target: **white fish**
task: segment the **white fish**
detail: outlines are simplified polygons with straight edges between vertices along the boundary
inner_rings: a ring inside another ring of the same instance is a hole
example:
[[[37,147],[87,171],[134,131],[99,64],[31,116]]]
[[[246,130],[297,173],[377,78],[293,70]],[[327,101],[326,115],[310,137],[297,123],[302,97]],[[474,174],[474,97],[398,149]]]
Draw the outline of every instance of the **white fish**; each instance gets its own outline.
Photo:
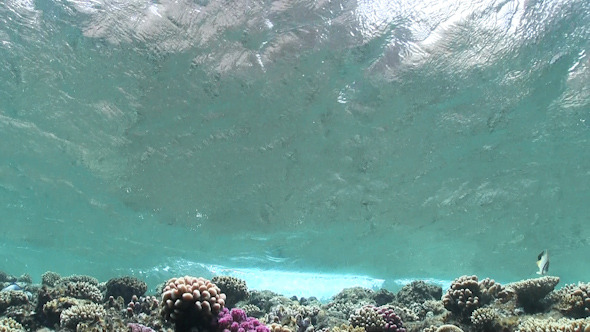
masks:
[[[543,250],[538,256],[537,263],[536,263],[539,269],[536,273],[540,275],[544,275],[548,272],[549,266],[549,257],[548,250]]]
[[[17,283],[13,283],[8,286],[4,288],[1,290],[2,292],[11,291],[18,291],[22,290],[22,286],[21,288]]]

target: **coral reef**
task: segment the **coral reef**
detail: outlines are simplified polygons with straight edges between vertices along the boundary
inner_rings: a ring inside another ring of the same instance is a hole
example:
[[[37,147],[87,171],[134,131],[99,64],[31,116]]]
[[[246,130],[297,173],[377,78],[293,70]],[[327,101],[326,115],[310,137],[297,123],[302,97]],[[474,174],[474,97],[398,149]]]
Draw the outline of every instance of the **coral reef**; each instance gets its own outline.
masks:
[[[85,281],[77,281],[75,282],[70,282],[65,285],[64,294],[66,296],[72,297],[80,299],[87,299],[93,301],[91,302],[100,303],[103,297],[101,292],[97,286]]]
[[[262,322],[278,324],[293,331],[303,332],[309,330],[315,329],[314,324],[318,323],[318,318],[323,311],[318,306],[310,305],[300,305],[298,301],[294,300],[289,300],[281,296],[277,296],[270,301],[276,304],[271,307],[269,311],[262,319]]]
[[[142,295],[139,299],[136,295],[133,295],[127,306],[126,310],[129,317],[143,313],[149,315],[153,312],[157,310],[159,306],[159,302],[157,298],[152,296],[143,297]]]
[[[124,276],[126,277],[113,278],[107,281],[106,286],[106,297],[112,296],[116,298],[119,296],[123,297],[124,301],[127,302],[131,301],[132,296],[135,295],[139,297],[145,294],[147,290],[147,285],[145,282],[138,279],[134,277]]]
[[[213,322],[213,315],[217,315],[224,307],[226,297],[217,286],[206,279],[187,276],[179,278],[171,278],[166,284],[163,290],[162,296],[161,315],[166,321],[170,321],[174,323],[177,329],[182,331],[189,330],[193,327],[198,328],[209,329]]]
[[[442,298],[442,301],[446,309],[450,311],[457,316],[462,318],[465,321],[469,321],[472,313],[477,309],[488,304],[493,300],[497,298],[507,298],[507,293],[503,286],[488,278],[479,281],[477,276],[461,276],[453,281],[450,287]]]
[[[423,330],[423,332],[462,332],[464,331],[460,328],[454,325],[444,324],[446,325],[443,325],[438,327],[432,326]]]
[[[61,277],[58,273],[48,271],[44,273],[43,273],[41,277],[42,281],[42,285],[44,285],[52,287],[56,286],[59,281],[60,281]]]
[[[269,325],[269,330],[272,332],[291,332],[293,331],[289,328],[280,324],[276,323],[273,323]]]
[[[231,311],[224,307],[218,316],[218,327],[220,331],[225,332],[270,332],[269,328],[256,319],[257,318],[247,317],[243,309],[235,308],[231,309]]]
[[[86,282],[95,286],[99,286],[99,281],[95,278],[90,276],[82,275],[73,275],[69,276],[60,278],[56,286],[60,284],[64,284],[76,282]]]
[[[354,327],[362,327],[369,331],[379,331],[383,330],[401,332],[406,332],[400,317],[390,308],[386,306],[381,307],[377,307],[370,305],[361,308],[349,317],[350,324]]]
[[[585,332],[590,331],[590,321],[581,319],[577,320],[574,320],[563,318],[556,320],[552,318],[545,319],[529,318],[520,323],[516,331],[517,332]]]
[[[505,289],[511,293],[515,294],[517,305],[523,308],[525,312],[530,313],[540,312],[546,309],[548,305],[548,303],[542,301],[555,287],[559,282],[559,278],[552,276],[546,276],[538,278],[525,280],[508,284]]]
[[[556,308],[563,312],[565,316],[576,318],[584,318],[590,316],[590,284],[584,283],[580,283],[576,285],[567,285],[555,293],[555,297],[554,301],[557,302]]]
[[[24,332],[25,330],[23,326],[12,318],[3,318],[1,319],[0,320],[0,332]]]
[[[262,317],[264,313],[263,312],[258,306],[251,304],[246,304],[240,307],[246,312],[246,314],[249,316],[258,318]]]
[[[225,308],[226,296],[215,283],[204,278],[186,277],[169,279],[161,288],[159,296],[144,296],[132,293],[143,291],[142,283],[130,277],[116,278],[104,284],[89,276],[73,276],[62,278],[54,273],[45,273],[42,278],[43,285],[32,284],[27,276],[19,278],[0,273],[7,280],[23,280],[17,288],[0,292],[0,332],[38,331],[81,332],[118,331],[147,332],[197,331],[202,332],[395,332],[456,332],[467,331],[496,332],[563,331],[590,332],[590,284],[567,285],[559,290],[554,290],[559,278],[547,277],[525,280],[503,286],[488,278],[480,280],[475,276],[463,276],[454,280],[442,299],[435,299],[442,290],[422,282],[414,282],[405,286],[396,295],[384,289],[376,292],[363,288],[349,288],[340,293],[327,303],[321,303],[313,297],[305,298],[287,297],[268,291],[251,291],[248,298],[238,302],[238,308]],[[237,280],[220,278],[224,282],[232,283]],[[141,286],[134,289],[120,284]],[[383,302],[388,303],[379,307],[374,304]],[[129,302],[122,297],[130,295]]]
[[[342,291],[333,297],[333,300],[326,306],[326,310],[337,317],[346,320],[357,310],[367,305],[376,305],[374,298],[375,292],[369,289],[358,287],[354,287],[350,288],[347,288]]]
[[[47,325],[52,326],[60,322],[60,316],[63,311],[71,307],[79,304],[83,302],[74,298],[66,297],[59,297],[61,298],[51,300],[44,304],[42,311],[39,316],[44,317],[44,321]]]
[[[227,276],[214,276],[211,281],[219,287],[222,292],[226,294],[226,307],[234,307],[237,302],[246,300],[249,295],[247,286],[245,281],[235,277]]]
[[[0,292],[0,313],[4,312],[8,307],[13,306],[23,305],[28,303],[28,297],[24,292],[20,291],[14,291],[4,291]]]
[[[266,290],[259,291],[255,290],[250,292],[249,291],[248,304],[254,305],[259,308],[264,312],[268,312],[273,305],[273,301],[272,300],[282,296],[276,293]],[[242,306],[241,303],[237,306]]]
[[[388,290],[386,289],[381,289],[374,293],[373,298],[377,306],[381,306],[392,302],[396,299],[396,295]],[[440,299],[440,295],[438,298]]]
[[[420,281],[414,281],[409,284],[405,285],[396,295],[395,300],[399,303],[408,306],[413,303],[423,303],[429,300],[440,300],[442,296],[442,288],[439,286],[428,284],[426,282],[418,280]]]
[[[60,326],[70,328],[76,330],[79,323],[83,322],[87,323],[98,322],[102,318],[106,316],[106,312],[103,307],[94,303],[90,303],[86,304],[75,305],[69,308],[62,311],[60,315]]]
[[[141,324],[135,323],[128,323],[127,326],[130,330],[130,332],[154,332],[156,331],[148,327]]]
[[[474,327],[479,331],[494,331],[499,330],[497,321],[499,317],[498,313],[492,308],[484,307],[486,308],[480,308],[475,310],[472,314],[470,319]]]
[[[331,332],[365,332],[365,329],[361,327],[354,327],[348,324],[342,324],[338,326],[334,326],[334,327],[328,330]]]

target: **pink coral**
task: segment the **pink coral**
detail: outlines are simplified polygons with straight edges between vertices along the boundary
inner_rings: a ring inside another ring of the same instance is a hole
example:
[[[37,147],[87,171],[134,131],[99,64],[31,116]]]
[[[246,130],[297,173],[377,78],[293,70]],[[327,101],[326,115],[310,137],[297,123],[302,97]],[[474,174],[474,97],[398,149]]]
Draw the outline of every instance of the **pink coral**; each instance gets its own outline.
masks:
[[[245,311],[241,309],[235,308],[230,311],[224,307],[218,315],[218,330],[224,332],[271,332],[266,326],[261,323],[255,318],[251,317],[247,317]]]

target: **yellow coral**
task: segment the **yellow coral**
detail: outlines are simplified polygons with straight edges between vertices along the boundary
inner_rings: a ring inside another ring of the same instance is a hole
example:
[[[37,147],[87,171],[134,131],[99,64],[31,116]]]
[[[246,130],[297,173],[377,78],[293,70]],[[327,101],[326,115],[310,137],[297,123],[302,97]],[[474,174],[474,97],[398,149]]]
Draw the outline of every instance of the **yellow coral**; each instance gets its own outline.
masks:
[[[0,332],[24,332],[25,330],[22,325],[13,319],[11,318],[2,318],[4,319],[0,319]]]

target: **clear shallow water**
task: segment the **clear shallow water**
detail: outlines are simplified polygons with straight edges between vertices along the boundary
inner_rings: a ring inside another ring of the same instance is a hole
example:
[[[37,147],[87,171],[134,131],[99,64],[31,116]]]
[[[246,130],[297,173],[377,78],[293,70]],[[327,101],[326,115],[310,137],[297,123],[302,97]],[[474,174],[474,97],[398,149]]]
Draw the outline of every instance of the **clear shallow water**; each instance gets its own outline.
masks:
[[[200,266],[368,276],[390,285],[409,278],[451,279],[465,273],[507,281],[534,277],[536,255],[546,247],[551,253],[551,273],[569,282],[588,279],[590,267],[587,263],[590,172],[589,4],[584,1],[463,1],[434,2],[294,1],[256,2],[178,1],[8,1],[0,5],[0,135],[1,269],[13,274],[28,272],[36,278],[44,271],[91,274],[101,279],[132,273],[154,283],[172,275],[206,273]]]

